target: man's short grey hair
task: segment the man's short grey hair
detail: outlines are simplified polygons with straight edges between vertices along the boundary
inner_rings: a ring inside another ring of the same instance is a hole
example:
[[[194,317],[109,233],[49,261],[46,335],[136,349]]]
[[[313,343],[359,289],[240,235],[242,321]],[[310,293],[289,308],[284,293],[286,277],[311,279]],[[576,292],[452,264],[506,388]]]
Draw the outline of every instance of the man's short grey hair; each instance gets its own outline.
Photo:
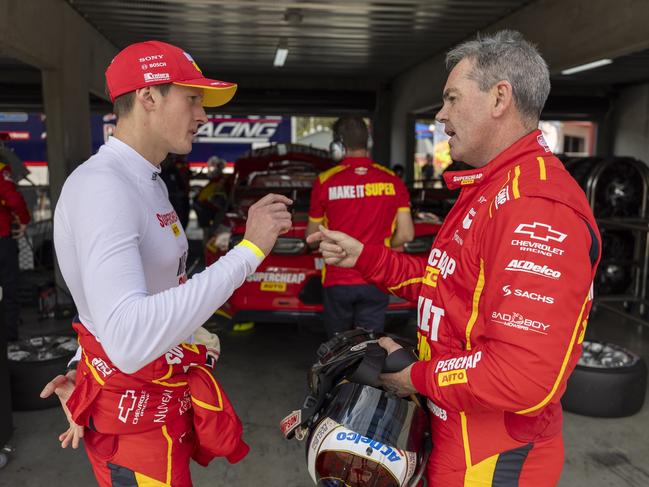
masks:
[[[515,103],[523,118],[532,122],[537,123],[546,100],[550,91],[550,82],[548,66],[534,45],[525,40],[521,33],[513,30],[503,30],[491,35],[479,36],[474,40],[467,41],[450,50],[446,57],[446,66],[449,71],[466,57],[474,62],[474,67],[469,76],[478,83],[481,90],[486,91],[493,87],[498,81],[506,80],[511,84]]]

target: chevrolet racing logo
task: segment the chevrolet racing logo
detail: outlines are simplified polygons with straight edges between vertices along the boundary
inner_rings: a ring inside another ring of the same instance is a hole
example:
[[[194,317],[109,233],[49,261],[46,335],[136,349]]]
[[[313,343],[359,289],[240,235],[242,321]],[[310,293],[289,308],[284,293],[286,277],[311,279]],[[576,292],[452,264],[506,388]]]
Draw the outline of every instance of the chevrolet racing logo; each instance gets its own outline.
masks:
[[[120,411],[118,418],[125,424],[131,411],[135,408],[136,399],[134,390],[127,390],[121,397],[118,407]]]
[[[528,224],[519,224],[514,233],[529,235],[531,239],[533,239],[545,242],[554,241],[561,243],[567,238],[567,234],[562,233],[555,230],[549,225],[537,222],[534,222],[532,225]]]

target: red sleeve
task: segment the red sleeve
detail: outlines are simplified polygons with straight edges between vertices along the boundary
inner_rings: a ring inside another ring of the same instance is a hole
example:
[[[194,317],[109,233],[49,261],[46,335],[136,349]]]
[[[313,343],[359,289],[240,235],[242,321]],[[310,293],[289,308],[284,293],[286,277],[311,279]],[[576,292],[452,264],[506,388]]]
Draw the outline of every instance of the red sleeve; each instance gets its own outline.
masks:
[[[487,223],[480,251],[480,263],[483,270],[484,288],[479,300],[477,325],[483,323],[480,338],[470,333],[465,353],[433,356],[430,361],[417,363],[412,369],[411,378],[415,387],[439,405],[450,410],[468,411],[480,407],[529,414],[533,414],[562,394],[565,389],[565,383],[577,360],[590,306],[590,291],[594,272],[589,256],[592,240],[586,223],[571,209],[559,203],[539,198],[521,198],[498,209]]]
[[[417,301],[426,267],[426,259],[393,251],[381,244],[365,244],[363,251],[358,259],[355,267],[367,281],[374,284],[383,290],[410,301]]]
[[[24,199],[21,193],[17,189],[11,177],[10,169],[6,166],[0,169],[0,205],[4,206],[10,210],[13,214],[17,215],[22,224],[28,224],[31,218]]]
[[[323,195],[324,191],[323,187],[318,178],[316,178],[311,194],[310,207],[308,216],[310,220],[314,221],[319,222],[323,220],[325,215],[325,203]]]
[[[408,190],[405,185],[401,180],[397,178],[395,185],[396,189],[397,203],[397,208],[400,210],[404,209],[409,211],[410,207],[410,196]]]

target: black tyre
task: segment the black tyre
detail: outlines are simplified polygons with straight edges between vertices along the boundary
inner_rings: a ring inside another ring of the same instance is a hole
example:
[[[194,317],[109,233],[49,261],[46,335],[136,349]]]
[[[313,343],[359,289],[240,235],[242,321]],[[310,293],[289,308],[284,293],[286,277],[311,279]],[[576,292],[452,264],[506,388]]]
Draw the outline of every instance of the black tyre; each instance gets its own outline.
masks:
[[[563,408],[567,411],[587,416],[600,417],[623,417],[633,415],[641,409],[644,403],[647,385],[647,366],[642,358],[623,348],[613,344],[594,341],[583,341],[583,354],[568,381],[566,392],[562,399]]]
[[[17,411],[23,411],[45,409],[53,407],[58,407],[60,403],[56,395],[42,400],[39,395],[43,387],[56,376],[65,372],[67,364],[77,348],[76,338],[64,336],[41,336],[10,343],[7,348],[9,364],[12,404],[13,409]]]

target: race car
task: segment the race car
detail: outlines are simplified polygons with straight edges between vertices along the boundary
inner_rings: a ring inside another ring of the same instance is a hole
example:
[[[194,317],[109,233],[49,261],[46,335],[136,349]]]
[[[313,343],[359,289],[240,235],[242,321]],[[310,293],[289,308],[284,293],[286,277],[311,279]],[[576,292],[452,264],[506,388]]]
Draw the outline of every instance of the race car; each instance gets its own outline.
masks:
[[[309,250],[305,240],[311,189],[318,174],[334,165],[327,152],[299,145],[279,145],[253,152],[235,163],[235,180],[231,201],[237,211],[228,213],[228,223],[207,242],[205,254],[207,266],[242,240],[245,230],[245,216],[250,205],[269,192],[284,194],[294,201],[291,210],[294,224],[289,232],[279,237],[271,253],[222,308],[218,313],[232,318],[233,322],[291,322],[313,319],[321,319],[323,308],[322,273],[324,263],[319,250]],[[403,252],[427,255],[437,232],[442,223],[434,214],[412,210],[415,226],[415,240],[404,245]],[[387,314],[389,318],[401,317],[406,318],[414,314],[416,305],[391,295]]]

